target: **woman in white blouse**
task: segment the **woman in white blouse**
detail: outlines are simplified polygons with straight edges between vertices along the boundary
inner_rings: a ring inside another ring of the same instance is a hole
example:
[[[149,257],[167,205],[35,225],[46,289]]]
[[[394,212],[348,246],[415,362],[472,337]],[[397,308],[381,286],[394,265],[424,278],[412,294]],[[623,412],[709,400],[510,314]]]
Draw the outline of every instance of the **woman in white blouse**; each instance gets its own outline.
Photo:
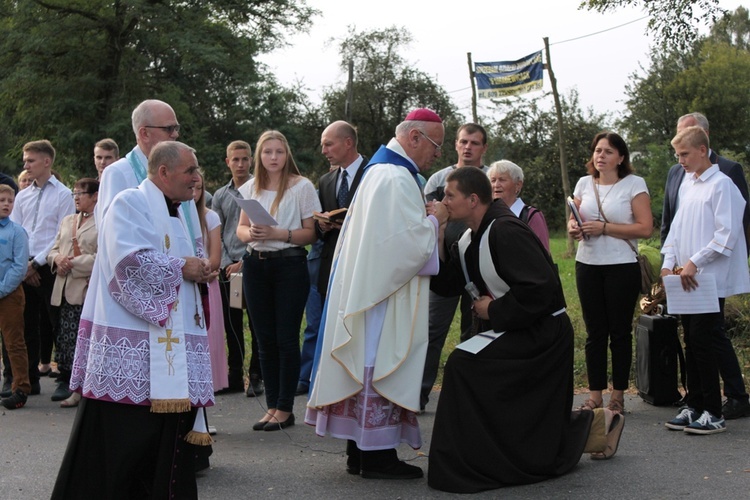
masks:
[[[316,191],[311,181],[300,175],[286,139],[280,132],[271,130],[263,133],[257,143],[254,158],[254,177],[239,189],[244,198],[257,200],[276,221],[277,225],[252,224],[246,213],[242,211],[237,229],[238,239],[249,244],[244,258],[243,283],[248,310],[258,338],[260,364],[265,386],[265,393],[268,410],[262,419],[253,426],[253,430],[279,430],[294,424],[293,404],[300,366],[299,332],[310,285],[307,269],[305,246],[314,242],[317,238],[314,227],[313,212],[322,210]]]
[[[568,232],[579,242],[576,258],[576,272],[577,286],[587,334],[585,349],[590,396],[582,408],[593,409],[603,406],[602,391],[607,388],[607,343],[611,349],[613,390],[607,407],[617,414],[624,411],[624,390],[628,388],[632,354],[632,319],[640,288],[640,269],[636,259],[637,239],[650,237],[653,230],[653,221],[648,190],[644,179],[632,173],[627,145],[619,135],[611,132],[601,132],[595,136],[591,146],[592,156],[586,167],[590,175],[582,177],[575,186],[574,199],[584,223],[580,226],[572,216],[568,224]]]

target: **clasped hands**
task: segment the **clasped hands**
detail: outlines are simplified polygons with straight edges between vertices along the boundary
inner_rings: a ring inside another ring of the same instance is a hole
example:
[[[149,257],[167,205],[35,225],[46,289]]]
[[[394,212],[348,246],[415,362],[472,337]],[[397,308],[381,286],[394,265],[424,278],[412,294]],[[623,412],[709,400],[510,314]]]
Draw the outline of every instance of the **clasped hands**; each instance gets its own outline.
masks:
[[[70,257],[59,254],[54,258],[54,262],[56,266],[56,274],[60,276],[65,276],[71,272],[73,267],[73,262]]]
[[[578,241],[583,240],[585,236],[596,236],[603,235],[606,222],[597,220],[584,222],[580,227],[575,219],[570,219],[568,225],[568,232],[571,237]]]
[[[441,202],[435,201],[430,201],[425,204],[427,215],[432,215],[437,218],[440,225],[444,225],[448,219],[448,213],[446,208]]]
[[[184,257],[185,263],[182,269],[183,278],[187,280],[199,283],[207,283],[218,277],[219,270],[212,271],[208,259],[204,259],[196,257]]]

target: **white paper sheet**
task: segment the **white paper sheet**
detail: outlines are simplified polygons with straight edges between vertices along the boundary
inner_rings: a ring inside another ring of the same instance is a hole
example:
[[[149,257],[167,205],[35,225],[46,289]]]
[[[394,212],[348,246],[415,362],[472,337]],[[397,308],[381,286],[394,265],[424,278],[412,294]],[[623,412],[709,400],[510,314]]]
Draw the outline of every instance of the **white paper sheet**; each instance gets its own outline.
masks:
[[[246,199],[235,196],[235,200],[241,208],[248,216],[248,217],[253,224],[274,226],[279,224],[265,209],[256,199]]]
[[[719,304],[717,288],[714,274],[698,274],[694,276],[698,283],[698,287],[690,292],[683,290],[680,275],[668,275],[663,277],[663,281],[667,297],[667,309],[670,314],[698,314],[719,312]]]
[[[504,334],[506,332],[495,332],[491,330],[483,332],[477,334],[468,340],[456,346],[456,348],[475,354],[479,352],[496,339]]]

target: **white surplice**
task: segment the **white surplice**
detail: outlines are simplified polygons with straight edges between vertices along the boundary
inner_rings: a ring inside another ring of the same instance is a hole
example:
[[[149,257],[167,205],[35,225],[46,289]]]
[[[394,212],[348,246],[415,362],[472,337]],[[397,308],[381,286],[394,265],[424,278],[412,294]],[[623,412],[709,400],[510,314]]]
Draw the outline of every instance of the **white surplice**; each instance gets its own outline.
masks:
[[[189,229],[181,207],[179,218],[169,216],[164,195],[149,179],[136,189],[128,189],[117,195],[99,225],[100,243],[95,266],[80,323],[71,382],[71,389],[80,389],[85,397],[131,404],[152,405],[152,400],[189,399],[190,405],[200,407],[214,404],[210,362],[204,315],[197,285],[182,278],[183,257],[195,255],[195,248],[202,248],[197,214],[190,203],[192,228]],[[161,386],[151,386],[157,370],[168,372],[171,388],[165,392]],[[198,325],[195,315],[203,319]]]
[[[684,266],[690,259],[696,266],[699,274],[715,274],[718,296],[722,298],[750,291],[750,274],[748,270],[747,253],[742,222],[745,202],[732,180],[720,171],[718,165],[714,164],[699,177],[689,173],[680,188],[679,197],[680,202],[667,238],[662,249],[664,256],[663,268],[671,269],[676,265]]]

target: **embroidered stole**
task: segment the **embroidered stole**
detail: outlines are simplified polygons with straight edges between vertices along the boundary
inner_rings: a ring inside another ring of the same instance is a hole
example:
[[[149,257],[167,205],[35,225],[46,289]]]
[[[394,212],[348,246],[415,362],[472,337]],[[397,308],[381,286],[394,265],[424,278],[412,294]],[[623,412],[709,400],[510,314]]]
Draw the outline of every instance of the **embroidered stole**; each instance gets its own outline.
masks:
[[[184,318],[189,318],[192,311],[188,299],[192,291],[197,307],[203,313],[196,284],[183,281],[178,293],[178,298],[172,306],[169,317],[163,326],[149,324],[150,364],[150,391],[151,411],[155,413],[174,413],[187,412],[191,410],[188,375]],[[151,183],[145,183],[139,188],[144,192],[156,231],[164,235],[161,252],[177,258],[189,253],[190,248],[180,248],[179,240],[191,240],[194,246],[195,240],[189,237],[192,232],[185,226],[192,222],[169,216],[162,192]],[[207,430],[204,409],[199,407],[194,423],[193,429],[186,435],[185,440],[195,445],[210,445],[212,440]]]

